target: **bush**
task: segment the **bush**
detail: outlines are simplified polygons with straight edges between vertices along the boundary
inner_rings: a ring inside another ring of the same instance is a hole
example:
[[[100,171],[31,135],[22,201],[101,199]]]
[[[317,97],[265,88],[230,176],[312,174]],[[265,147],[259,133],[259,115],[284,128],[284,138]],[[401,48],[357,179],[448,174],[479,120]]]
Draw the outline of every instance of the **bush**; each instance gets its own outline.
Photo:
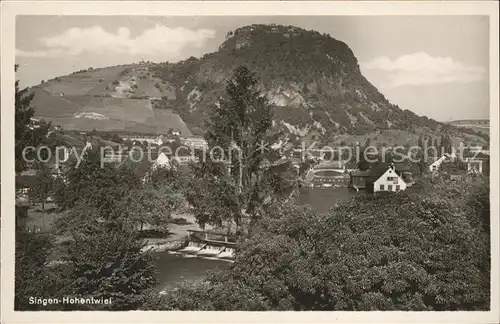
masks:
[[[49,298],[52,292],[50,278],[45,265],[52,244],[49,237],[42,235],[29,233],[19,228],[16,234],[15,271],[15,293],[14,306],[15,310],[37,310],[43,308],[41,305],[34,305],[29,303],[29,296],[44,298],[43,297]]]
[[[249,239],[239,244],[234,264],[230,268],[210,276],[207,283],[184,286],[148,306],[154,309],[181,310],[331,310],[352,311],[395,310],[403,311],[446,310],[489,310],[489,237],[480,225],[490,221],[477,221],[488,212],[489,197],[465,184],[445,191],[438,185],[424,194],[405,192],[380,196],[361,196],[336,204],[328,214],[318,214],[307,208],[287,205],[277,206],[265,217]],[[486,187],[483,182],[474,188]],[[468,192],[464,199],[464,189]],[[450,183],[441,185],[450,187]]]

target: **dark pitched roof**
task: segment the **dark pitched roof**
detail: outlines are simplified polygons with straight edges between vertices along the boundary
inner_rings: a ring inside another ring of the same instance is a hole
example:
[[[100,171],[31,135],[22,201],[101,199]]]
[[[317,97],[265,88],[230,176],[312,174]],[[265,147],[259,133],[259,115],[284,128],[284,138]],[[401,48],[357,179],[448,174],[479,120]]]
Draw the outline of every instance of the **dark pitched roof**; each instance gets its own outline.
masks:
[[[37,184],[37,176],[35,175],[16,175],[15,180],[15,185],[16,189],[28,188],[33,186]]]

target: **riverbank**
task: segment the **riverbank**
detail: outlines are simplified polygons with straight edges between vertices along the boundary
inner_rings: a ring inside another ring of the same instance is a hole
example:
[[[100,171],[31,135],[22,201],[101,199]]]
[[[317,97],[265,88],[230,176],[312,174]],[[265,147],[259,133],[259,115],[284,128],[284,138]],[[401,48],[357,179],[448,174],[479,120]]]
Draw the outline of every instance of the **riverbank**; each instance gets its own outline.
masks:
[[[196,222],[194,215],[187,213],[177,213],[173,214],[172,221],[169,225],[168,233],[166,237],[162,238],[150,238],[144,239],[145,245],[143,251],[161,252],[178,250],[187,245],[188,230],[200,230],[199,226]]]

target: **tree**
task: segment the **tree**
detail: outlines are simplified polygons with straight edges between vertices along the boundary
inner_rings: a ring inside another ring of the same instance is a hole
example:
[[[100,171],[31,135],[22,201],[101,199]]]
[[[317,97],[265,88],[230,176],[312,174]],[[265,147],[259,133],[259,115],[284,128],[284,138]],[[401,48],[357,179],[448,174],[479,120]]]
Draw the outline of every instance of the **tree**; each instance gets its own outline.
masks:
[[[162,217],[161,208],[165,200],[164,195],[155,195],[157,191],[142,191],[140,177],[126,165],[120,167],[104,164],[101,168],[99,152],[91,150],[86,153],[79,166],[73,165],[66,174],[66,182],[60,189],[68,194],[59,194],[58,203],[69,212],[56,222],[56,234],[65,237],[71,237],[66,255],[65,276],[69,282],[61,292],[75,297],[112,298],[113,304],[92,306],[92,309],[121,310],[134,310],[143,304],[155,284],[155,269],[152,257],[149,253],[143,253],[144,243],[137,235],[137,225],[150,219],[140,219],[140,217]],[[77,305],[72,309],[88,309],[89,305]]]
[[[174,190],[179,192],[183,190],[183,185],[181,177],[179,172],[175,164],[175,160],[170,160],[170,166],[159,166],[149,171],[144,179],[145,183],[146,183],[156,189],[159,189],[166,186],[170,186]]]
[[[124,143],[127,148],[127,149],[131,149],[134,145],[132,141],[130,139],[126,139],[124,142]]]
[[[370,169],[370,163],[366,160],[365,155],[366,149],[369,145],[369,138],[365,146],[361,151],[359,155],[359,160],[357,164],[358,169],[361,171],[365,171]]]
[[[446,153],[452,153],[452,140],[449,134],[446,134],[441,137],[441,146],[443,149],[445,154]]]
[[[111,138],[111,142],[112,141],[116,143],[122,143],[124,142],[122,138],[117,134],[113,134]]]
[[[428,164],[425,160],[423,156],[421,156],[417,164],[418,165],[418,169],[420,173],[421,174],[425,174],[428,169]]]
[[[64,173],[65,182],[59,181],[54,191],[55,201],[62,210],[74,208],[78,201],[85,201],[87,205],[97,208],[102,216],[115,217],[114,209],[117,203],[131,190],[139,188],[141,184],[141,180],[138,174],[130,167],[127,164],[117,168],[114,164],[104,162],[101,168],[101,157],[99,152],[99,148],[95,147],[85,152],[79,165],[74,162]]]
[[[417,142],[417,146],[422,149],[423,147],[423,143],[422,136],[419,136]]]
[[[472,222],[490,204],[485,195],[477,195],[474,190],[469,192],[479,204],[474,208],[463,208],[471,201],[454,190],[444,192],[438,187],[421,194],[402,192],[394,195],[360,196],[340,203],[327,214],[318,214],[306,207],[287,205],[276,205],[257,226],[249,238],[238,246],[235,262],[231,267],[209,277],[204,292],[197,286],[186,287],[165,296],[153,309],[197,309],[240,310],[398,310],[402,311],[445,310],[489,310],[489,244],[486,232]],[[229,290],[233,299],[246,298],[252,303],[242,305],[232,299],[228,304],[223,302]]]
[[[61,292],[66,295],[84,298],[112,298],[112,304],[104,305],[73,305],[73,309],[136,310],[144,303],[149,293],[156,286],[154,261],[148,252],[143,252],[144,243],[137,236],[135,231],[131,231],[128,227],[104,220],[103,215],[94,207],[90,207],[83,202],[79,202],[70,212],[67,217],[62,218],[57,224],[58,234],[63,235],[69,235],[72,239],[68,244],[68,250],[65,259],[66,277],[70,283]],[[118,204],[116,213],[123,215],[127,211],[119,208]],[[122,217],[120,221],[126,223]]]
[[[147,184],[139,189],[131,191],[121,202],[121,208],[119,208],[122,212],[121,217],[124,223],[130,224],[131,228],[138,229],[142,231],[145,224],[153,226],[161,231],[166,231],[172,212],[178,209],[181,205],[183,201],[182,192],[177,191],[174,185],[166,185],[155,188],[152,184]]]
[[[31,150],[26,151],[26,159],[23,158],[23,151],[26,146],[37,146],[45,136],[51,124],[44,124],[32,125],[32,120],[35,110],[31,103],[34,97],[34,93],[28,93],[28,88],[20,89],[19,84],[19,80],[16,80],[15,85],[15,168],[16,172],[22,172],[27,166],[27,160],[32,160],[35,153]],[[15,68],[15,72],[17,72],[18,66],[16,63]]]
[[[29,194],[30,198],[37,202],[41,203],[43,211],[46,202],[50,195],[52,194],[54,186],[54,179],[52,175],[51,171],[43,162],[38,162],[36,165],[37,174],[36,175],[36,181],[34,186],[29,189]]]
[[[436,137],[433,142],[433,146],[439,153],[440,151],[440,147],[438,143],[438,139]]]
[[[278,140],[279,135],[271,132],[274,109],[259,89],[258,78],[244,66],[236,68],[231,78],[227,81],[225,96],[221,98],[218,105],[214,107],[208,123],[208,130],[205,136],[209,149],[206,156],[202,156],[199,164],[193,166],[194,176],[191,180],[186,197],[193,207],[198,222],[202,225],[207,223],[219,226],[223,224],[235,224],[238,230],[248,231],[269,203],[276,199],[287,199],[293,192],[297,184],[296,174],[289,160],[280,160],[281,156],[278,150],[272,149],[272,144]]]
[[[51,240],[46,236],[30,233],[23,228],[17,228],[16,233],[15,260],[15,289],[14,306],[15,310],[37,310],[42,308],[41,305],[29,304],[29,296],[44,298],[42,297],[51,297],[51,289],[50,276],[47,270],[46,263],[51,247]]]

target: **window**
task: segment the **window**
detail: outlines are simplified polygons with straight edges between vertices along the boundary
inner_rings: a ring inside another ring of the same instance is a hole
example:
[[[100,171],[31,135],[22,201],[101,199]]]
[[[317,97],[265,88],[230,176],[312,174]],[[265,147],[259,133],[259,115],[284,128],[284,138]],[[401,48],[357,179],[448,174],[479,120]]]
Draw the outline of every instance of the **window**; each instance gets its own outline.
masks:
[[[384,185],[380,185],[380,190],[384,190]]]
[[[388,185],[388,191],[392,191],[392,185]]]
[[[387,181],[392,181],[393,179],[393,177],[387,177]]]
[[[396,185],[396,191],[399,191],[400,189],[400,185]]]
[[[398,184],[398,180],[399,178],[398,177],[394,177],[393,181],[394,179],[394,184]]]

